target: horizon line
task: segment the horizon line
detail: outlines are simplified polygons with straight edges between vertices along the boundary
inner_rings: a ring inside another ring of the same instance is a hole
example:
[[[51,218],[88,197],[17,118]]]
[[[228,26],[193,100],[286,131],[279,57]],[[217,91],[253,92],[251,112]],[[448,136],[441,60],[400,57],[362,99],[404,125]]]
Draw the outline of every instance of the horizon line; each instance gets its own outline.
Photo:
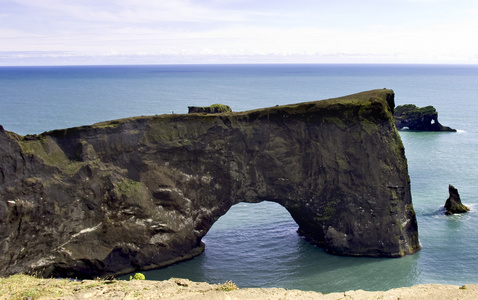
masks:
[[[94,63],[64,64],[60,63],[44,64],[22,64],[16,65],[0,64],[0,68],[13,67],[74,67],[103,66],[107,67],[122,66],[181,66],[220,65],[362,65],[403,66],[478,66],[478,62],[476,63],[468,62],[470,63],[448,63],[426,62],[202,62],[184,62],[162,63],[141,63],[137,62],[127,63],[121,63],[114,62],[110,63]]]

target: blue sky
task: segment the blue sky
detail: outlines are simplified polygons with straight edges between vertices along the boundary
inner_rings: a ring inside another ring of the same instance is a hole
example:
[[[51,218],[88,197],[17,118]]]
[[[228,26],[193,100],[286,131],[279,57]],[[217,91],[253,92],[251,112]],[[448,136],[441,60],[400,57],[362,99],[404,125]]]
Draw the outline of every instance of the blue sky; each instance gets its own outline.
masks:
[[[24,0],[0,0],[0,65],[100,64],[171,63],[445,63],[478,64],[478,0],[334,0],[256,1],[248,0]]]

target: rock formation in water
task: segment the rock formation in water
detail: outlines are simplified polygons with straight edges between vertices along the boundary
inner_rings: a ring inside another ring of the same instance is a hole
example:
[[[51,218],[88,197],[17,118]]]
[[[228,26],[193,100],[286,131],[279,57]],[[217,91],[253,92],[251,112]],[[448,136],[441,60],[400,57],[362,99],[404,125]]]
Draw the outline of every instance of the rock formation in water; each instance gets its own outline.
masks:
[[[205,107],[189,106],[188,107],[188,113],[217,113],[232,112],[232,110],[229,106],[221,104],[213,104],[213,105]]]
[[[456,130],[446,126],[441,125],[438,121],[438,114],[436,110],[433,106],[428,106],[420,108],[415,105],[411,104],[407,104],[405,105],[401,105],[396,107],[394,111],[395,126],[400,130],[407,128],[411,130],[428,131],[450,131],[455,132]]]
[[[198,255],[204,248],[201,239],[219,217],[225,214],[232,205],[242,202],[274,201],[285,207],[299,226],[299,233],[331,253],[343,255],[399,257],[419,250],[417,224],[411,200],[410,185],[403,145],[393,122],[394,92],[386,89],[366,92],[335,99],[275,107],[244,112],[216,114],[178,114],[131,118],[25,136],[0,129],[0,275],[36,271],[43,276],[88,278],[161,267]]]
[[[446,201],[445,205],[446,213],[447,215],[451,215],[457,213],[464,213],[469,211],[470,209],[462,203],[458,191],[455,187],[450,184],[449,187],[449,197]]]

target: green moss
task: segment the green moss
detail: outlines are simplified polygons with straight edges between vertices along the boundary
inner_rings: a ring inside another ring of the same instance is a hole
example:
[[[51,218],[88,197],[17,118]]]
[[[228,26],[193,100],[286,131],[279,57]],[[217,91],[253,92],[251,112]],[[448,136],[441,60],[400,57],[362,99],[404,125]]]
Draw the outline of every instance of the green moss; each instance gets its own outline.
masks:
[[[207,133],[207,130],[214,126],[218,119],[218,115],[209,115],[191,114],[189,115],[169,115],[166,117],[159,117],[148,121],[148,125],[141,141],[143,143],[149,144],[151,143],[155,144],[157,143],[166,144],[171,147],[180,147],[191,144],[203,135]]]
[[[327,221],[336,215],[336,207],[337,205],[340,201],[340,199],[336,199],[332,201],[327,201],[326,203],[322,214],[314,218],[314,220],[318,222],[322,222]]]
[[[392,152],[394,157],[397,159],[397,163],[402,163],[402,165],[398,167],[405,169],[409,168],[408,167],[407,164],[407,160],[405,155],[405,151],[400,135],[399,135],[397,130],[395,129],[396,136],[394,140],[392,142],[388,143],[390,151]]]
[[[221,104],[214,104],[208,107],[212,108],[211,109],[217,112],[232,112],[232,110],[229,106]]]
[[[329,123],[331,123],[335,125],[341,129],[342,130],[344,130],[349,127],[348,126],[344,119],[345,118],[341,118],[332,116],[328,116],[323,118],[324,122]]]
[[[335,158],[337,164],[340,171],[344,172],[350,170],[350,164],[349,160],[347,156],[341,153],[336,153]]]
[[[436,109],[432,106],[428,106],[420,108],[415,105],[411,104],[407,104],[403,105],[400,105],[395,108],[395,114],[398,115],[421,115],[419,114],[426,115],[435,115],[436,113]]]
[[[93,127],[98,128],[117,128],[121,123],[125,121],[125,119],[121,120],[107,121],[94,124]]]
[[[145,186],[142,182],[138,182],[127,178],[122,181],[116,184],[116,188],[120,195],[121,194],[127,196],[128,198],[133,197],[137,195],[139,195],[143,193]]]
[[[34,156],[38,158],[43,161],[47,165],[53,166],[60,169],[68,174],[73,174],[77,172],[85,163],[70,161],[61,148],[52,140],[44,136],[39,136],[35,138],[29,137],[27,138],[23,138],[18,141],[21,148],[23,154],[29,154]]]
[[[369,135],[371,135],[377,132],[378,125],[377,124],[373,122],[368,119],[362,119],[360,123],[363,130]]]
[[[192,106],[188,107],[189,109],[189,113],[198,113],[215,114],[219,113],[232,112],[232,110],[229,106],[221,104],[213,104],[213,105],[201,107]]]

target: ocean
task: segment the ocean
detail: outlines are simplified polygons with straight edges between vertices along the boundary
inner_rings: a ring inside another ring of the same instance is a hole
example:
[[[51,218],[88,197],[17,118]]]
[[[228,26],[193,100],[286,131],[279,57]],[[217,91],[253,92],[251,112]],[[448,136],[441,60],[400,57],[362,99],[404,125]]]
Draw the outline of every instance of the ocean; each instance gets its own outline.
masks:
[[[285,209],[278,204],[267,202],[256,204],[238,203],[218,220],[203,239],[206,245],[205,252],[194,259],[161,269],[142,272],[147,279],[160,280],[179,277],[212,283],[221,283],[231,280],[240,287],[281,287],[289,289],[311,290],[326,293],[360,289],[375,291],[427,283],[451,284],[460,285],[478,282],[478,160],[476,155],[478,147],[478,66],[445,65],[277,65],[168,65],[144,66],[0,67],[0,123],[5,129],[22,135],[89,124],[102,121],[134,116],[177,113],[187,113],[188,105],[202,106],[217,103],[229,105],[235,111],[332,98],[372,89],[387,88],[394,90],[396,104],[432,105],[437,109],[440,123],[458,130],[457,132],[399,132],[405,147],[411,181],[412,199],[417,216],[422,251],[402,258],[363,258],[335,256],[309,244],[296,234],[297,226]],[[471,212],[461,215],[445,216],[442,208],[447,198],[449,183],[457,188],[464,204],[471,208]]]

